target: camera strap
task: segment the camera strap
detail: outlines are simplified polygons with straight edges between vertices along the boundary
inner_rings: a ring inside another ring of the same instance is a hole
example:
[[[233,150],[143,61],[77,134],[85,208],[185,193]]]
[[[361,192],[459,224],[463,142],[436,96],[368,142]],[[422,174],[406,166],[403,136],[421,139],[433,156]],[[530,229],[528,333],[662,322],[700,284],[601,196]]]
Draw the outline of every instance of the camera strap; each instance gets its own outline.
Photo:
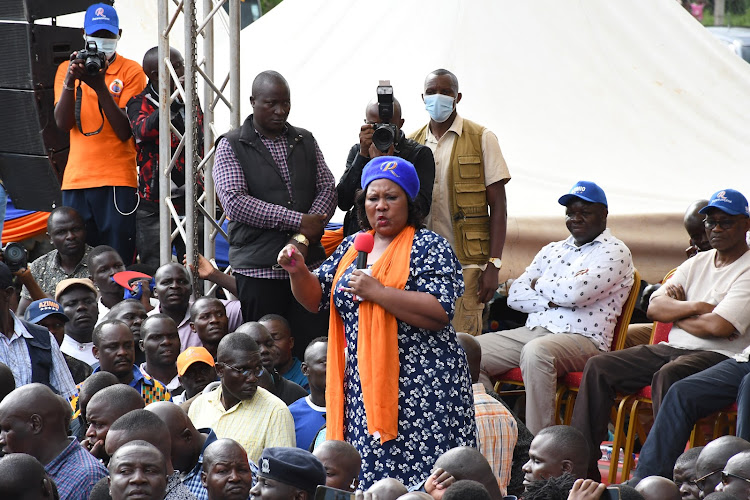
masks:
[[[98,105],[99,113],[102,119],[101,124],[97,130],[92,132],[84,132],[82,128],[80,117],[81,113],[82,95],[82,90],[80,82],[76,88],[75,109],[75,118],[76,124],[80,132],[85,136],[92,136],[100,133],[103,128],[104,122],[104,118],[102,110],[101,103],[97,100]]]

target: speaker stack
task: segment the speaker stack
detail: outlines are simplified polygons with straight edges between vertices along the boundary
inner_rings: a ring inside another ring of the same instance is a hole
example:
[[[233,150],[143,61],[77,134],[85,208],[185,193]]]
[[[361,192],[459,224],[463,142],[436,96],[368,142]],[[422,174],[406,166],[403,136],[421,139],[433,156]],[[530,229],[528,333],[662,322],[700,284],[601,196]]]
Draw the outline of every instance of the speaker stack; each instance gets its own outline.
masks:
[[[61,204],[60,186],[69,148],[68,131],[62,132],[56,127],[54,117],[54,79],[57,68],[61,62],[69,60],[70,53],[83,47],[83,37],[81,29],[35,24],[36,20],[85,10],[94,0],[1,0],[0,5],[0,39],[6,48],[0,68],[0,177],[17,208],[38,211],[50,211]]]

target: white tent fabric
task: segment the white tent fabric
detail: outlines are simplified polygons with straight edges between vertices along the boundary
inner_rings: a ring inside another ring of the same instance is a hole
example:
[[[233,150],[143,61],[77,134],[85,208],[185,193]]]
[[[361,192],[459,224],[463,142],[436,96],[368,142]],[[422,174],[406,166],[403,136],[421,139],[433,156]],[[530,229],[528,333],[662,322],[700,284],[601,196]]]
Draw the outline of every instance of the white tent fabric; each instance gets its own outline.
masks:
[[[342,174],[348,148],[356,142],[366,103],[374,96],[378,80],[389,78],[402,105],[407,133],[428,121],[420,96],[425,75],[439,66],[457,74],[463,95],[458,112],[496,132],[513,178],[507,186],[509,225],[502,277],[518,275],[543,243],[567,236],[557,198],[581,178],[601,184],[609,199],[611,229],[633,249],[637,266],[651,282],[683,260],[687,238],[681,226],[682,213],[691,201],[730,186],[750,195],[750,181],[741,172],[750,159],[750,142],[744,129],[750,110],[750,66],[729,52],[674,0],[601,1],[417,0],[286,0],[241,33],[242,117],[251,113],[249,98],[252,79],[261,70],[274,69],[285,75],[292,89],[291,123],[312,130],[336,179]],[[134,59],[156,43],[155,0],[117,2],[125,32],[119,51]],[[218,109],[217,131],[227,130],[229,121],[226,111]],[[217,76],[227,72],[228,57],[216,57]],[[229,40],[217,37],[217,54],[228,53]]]
[[[463,96],[458,113],[490,128],[498,137],[513,178],[507,186],[509,223],[505,257],[507,276],[518,275],[543,243],[566,236],[557,198],[581,178],[599,183],[608,195],[611,227],[634,251],[636,264],[652,282],[683,260],[687,238],[681,226],[682,214],[690,202],[729,186],[750,194],[750,179],[741,173],[750,161],[750,146],[745,129],[750,111],[750,66],[729,52],[674,0],[636,0],[629,2],[578,1],[440,0],[425,2],[410,0],[353,1],[349,0],[287,0],[241,33],[243,116],[250,114],[249,91],[253,77],[262,70],[275,69],[287,77],[293,93],[290,122],[313,131],[336,178],[342,173],[348,148],[355,143],[367,101],[374,96],[378,79],[390,79],[403,108],[407,133],[428,121],[420,96],[425,75],[442,66],[456,73]]]

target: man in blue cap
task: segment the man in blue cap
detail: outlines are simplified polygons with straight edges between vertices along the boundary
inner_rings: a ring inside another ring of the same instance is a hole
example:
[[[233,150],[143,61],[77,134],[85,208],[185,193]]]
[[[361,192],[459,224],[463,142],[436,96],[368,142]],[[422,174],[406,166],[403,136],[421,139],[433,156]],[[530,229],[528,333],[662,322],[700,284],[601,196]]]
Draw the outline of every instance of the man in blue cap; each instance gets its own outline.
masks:
[[[139,64],[120,55],[116,51],[121,32],[117,13],[113,7],[105,3],[96,3],[88,8],[85,14],[83,31],[89,56],[84,59],[80,57],[81,51],[74,53],[70,62],[64,62],[58,68],[55,80],[55,121],[60,130],[70,133],[70,151],[62,186],[63,205],[75,208],[81,215],[86,225],[87,242],[92,246],[106,244],[116,249],[126,265],[134,262],[137,191],[136,151],[130,124],[125,109],[128,101],[143,90],[148,80]]]
[[[59,345],[62,345],[65,333],[65,324],[70,320],[65,314],[61,305],[53,299],[43,299],[32,302],[26,310],[24,319],[29,322],[47,328]],[[92,372],[92,368],[88,364],[65,353],[63,353],[66,363],[75,383],[78,384],[84,381]]]
[[[670,476],[676,461],[683,450],[696,421],[737,401],[738,405],[737,426],[737,436],[750,442],[750,348],[746,347],[741,353],[730,357],[709,368],[674,383],[664,397],[658,414],[642,450],[637,468],[632,481],[636,483],[641,479],[653,475]],[[737,259],[727,266],[725,273],[735,267],[743,275],[732,282],[728,276],[722,279],[722,289],[731,289],[737,299],[736,306],[726,313],[731,298],[728,293],[713,309],[712,313],[720,317],[712,319],[718,324],[728,321],[734,326],[724,325],[725,329],[740,334],[746,333],[750,324],[750,316],[747,312],[747,305],[750,300],[750,254],[743,238],[750,226],[746,203],[738,192],[728,189],[716,193],[708,206],[700,211],[706,216],[704,223],[710,241],[715,250],[707,253],[714,254],[713,261],[717,268],[723,263],[719,256],[725,253],[731,239]],[[740,345],[747,346],[750,339],[743,338]],[[685,323],[681,321],[678,326],[689,332]]]
[[[526,388],[526,425],[533,434],[554,424],[554,401],[558,377],[570,371],[580,371],[590,357],[610,349],[615,325],[633,283],[633,267],[630,251],[624,243],[612,235],[606,226],[608,211],[607,199],[601,188],[593,182],[580,181],[557,201],[566,208],[566,225],[571,235],[566,239],[546,245],[508,291],[508,307],[529,314],[525,326],[515,329],[489,333],[476,338],[482,349],[481,374],[479,380],[492,390],[492,380],[512,368],[520,366]]]
[[[740,372],[748,373],[745,366],[750,343],[750,256],[745,238],[750,226],[748,202],[738,190],[726,189],[714,193],[707,206],[699,211],[705,215],[704,223],[706,234],[713,249],[699,254],[680,265],[670,279],[652,295],[647,313],[650,319],[672,324],[667,342],[656,345],[643,345],[594,357],[586,364],[571,423],[588,438],[591,454],[588,477],[599,481],[597,462],[600,444],[607,432],[608,418],[616,393],[631,394],[650,383],[652,389],[653,413],[659,425],[654,427],[672,435],[674,443],[663,446],[658,437],[650,448],[658,448],[658,466],[645,475],[643,470],[654,466],[653,461],[645,456],[646,447],[640,456],[650,465],[639,466],[637,477],[661,473],[671,478],[674,461],[684,448],[695,418],[709,413],[734,401],[742,380]],[[679,380],[707,369],[700,375],[705,384],[706,397],[694,400],[696,384],[686,381],[677,394],[671,394]],[[687,387],[692,395],[679,405],[674,405],[673,396],[683,397]],[[749,437],[749,429],[737,427]],[[668,408],[668,414],[661,418],[661,411]]]

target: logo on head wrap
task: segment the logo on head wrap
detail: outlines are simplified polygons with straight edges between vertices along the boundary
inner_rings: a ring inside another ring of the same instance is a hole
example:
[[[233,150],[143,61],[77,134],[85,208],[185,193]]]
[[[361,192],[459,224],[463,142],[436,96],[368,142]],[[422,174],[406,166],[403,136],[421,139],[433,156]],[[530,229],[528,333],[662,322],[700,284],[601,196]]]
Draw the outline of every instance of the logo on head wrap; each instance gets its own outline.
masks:
[[[261,472],[266,473],[270,473],[270,464],[268,459],[264,457],[261,461]]]
[[[398,162],[396,161],[389,161],[391,162],[384,163],[381,167],[381,171],[385,172],[389,172],[396,177],[401,177],[396,173],[396,169],[398,166]]]

